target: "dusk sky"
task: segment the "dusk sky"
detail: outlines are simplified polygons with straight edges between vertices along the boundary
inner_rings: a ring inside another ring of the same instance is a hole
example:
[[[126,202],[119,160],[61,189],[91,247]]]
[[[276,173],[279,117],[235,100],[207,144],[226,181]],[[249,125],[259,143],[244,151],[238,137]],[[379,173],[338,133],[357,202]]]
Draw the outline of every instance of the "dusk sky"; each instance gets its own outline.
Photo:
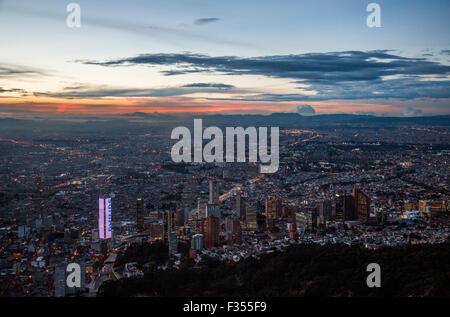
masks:
[[[41,114],[87,114],[100,115],[138,112],[243,113],[299,112],[312,114],[311,106],[318,113],[370,113],[412,116],[417,115],[450,114],[450,0],[373,1],[381,5],[381,28],[369,28],[366,23],[367,16],[366,7],[372,1],[350,0],[283,0],[275,1],[253,0],[134,0],[124,1],[0,0],[0,116],[17,116]],[[66,6],[73,1],[81,6],[81,28],[69,28],[66,24]]]

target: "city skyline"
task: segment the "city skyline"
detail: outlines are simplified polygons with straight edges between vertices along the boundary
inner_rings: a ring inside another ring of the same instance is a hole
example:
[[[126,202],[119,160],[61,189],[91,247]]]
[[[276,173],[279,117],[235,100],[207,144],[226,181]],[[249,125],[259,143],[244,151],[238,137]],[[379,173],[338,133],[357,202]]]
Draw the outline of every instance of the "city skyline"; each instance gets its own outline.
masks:
[[[368,1],[347,1],[343,4],[332,1],[285,1],[278,2],[232,1],[220,3],[173,1],[169,4],[156,1],[106,2],[77,1],[81,9],[81,28],[70,28],[66,24],[68,2],[43,1],[38,8],[30,1],[0,1],[0,35],[6,44],[0,53],[0,116],[117,115],[137,112],[184,113],[267,114],[277,112],[295,112],[305,115],[343,113],[401,116],[446,115],[450,113],[450,44],[448,36],[450,5],[447,1],[409,1],[408,5],[386,1],[377,1],[381,8],[381,28],[371,28],[366,25]]]

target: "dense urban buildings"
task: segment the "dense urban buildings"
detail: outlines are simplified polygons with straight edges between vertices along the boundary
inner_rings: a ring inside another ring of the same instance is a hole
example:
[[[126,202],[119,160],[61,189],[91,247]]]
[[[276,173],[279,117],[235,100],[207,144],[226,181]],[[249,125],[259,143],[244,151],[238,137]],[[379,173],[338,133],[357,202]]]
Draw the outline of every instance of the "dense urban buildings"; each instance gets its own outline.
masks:
[[[177,269],[188,260],[200,266],[206,258],[237,262],[284,250],[290,246],[303,244],[360,246],[371,250],[389,246],[446,243],[449,238],[448,145],[450,129],[445,125],[370,127],[338,125],[328,128],[313,126],[303,129],[288,126],[280,130],[280,170],[273,174],[260,174],[256,163],[173,163],[168,155],[170,144],[167,132],[172,123],[150,128],[142,123],[131,123],[122,131],[111,122],[96,128],[95,137],[76,128],[80,123],[70,123],[75,127],[68,130],[59,127],[58,134],[35,121],[18,135],[16,131],[5,129],[0,140],[0,201],[0,240],[0,266],[1,294],[11,296],[71,296],[73,292],[62,286],[63,273],[60,269],[72,262],[82,263],[85,281],[83,296],[95,296],[104,281],[130,277],[141,278],[147,270]],[[124,255],[135,245],[154,246],[156,254],[163,254],[164,258],[148,259],[124,261]],[[161,242],[165,249],[158,249]]]

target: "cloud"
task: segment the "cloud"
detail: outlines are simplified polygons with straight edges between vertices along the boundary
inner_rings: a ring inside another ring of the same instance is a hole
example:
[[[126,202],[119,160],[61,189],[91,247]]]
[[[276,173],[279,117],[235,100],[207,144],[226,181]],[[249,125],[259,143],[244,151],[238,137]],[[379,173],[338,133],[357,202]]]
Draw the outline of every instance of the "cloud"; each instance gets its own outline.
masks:
[[[11,92],[25,92],[25,90],[23,89],[14,88],[10,89],[5,89],[2,87],[0,87],[0,93]]]
[[[271,94],[265,93],[249,95],[234,95],[227,98],[222,97],[222,100],[257,101],[264,102],[282,102],[315,101],[330,100],[334,99],[345,100],[380,99],[412,99],[423,98],[446,99],[450,98],[450,81],[444,77],[440,80],[425,81],[418,77],[412,77],[408,78],[403,78],[387,80],[377,80],[369,82],[343,82],[338,85],[317,83],[311,85],[308,89],[317,93],[313,94],[305,94],[303,89],[303,93],[279,94]],[[217,100],[216,98],[210,97],[211,100]]]
[[[310,116],[315,115],[316,112],[315,111],[313,107],[309,105],[305,104],[304,105],[300,105],[296,107],[295,111],[299,114],[303,116]]]
[[[230,89],[235,87],[232,85],[225,84],[219,83],[194,83],[192,84],[183,85],[183,87],[184,87],[203,88],[208,87],[224,89]]]
[[[194,93],[211,93],[229,91],[235,86],[218,83],[194,83],[192,84],[187,84],[180,87],[152,88],[140,88],[118,87],[114,87],[103,85],[81,85],[65,87],[63,90],[55,92],[35,92],[34,95],[38,97],[46,96],[47,97],[72,99],[77,98],[92,98],[115,97],[169,97],[187,95]]]
[[[251,97],[243,96],[240,100],[294,101],[309,100],[344,99],[387,98],[450,98],[449,66],[423,58],[411,58],[392,54],[385,50],[363,52],[359,51],[352,51],[254,57],[245,58],[233,56],[210,56],[202,54],[187,53],[171,54],[144,54],[133,57],[115,59],[104,61],[81,61],[86,64],[110,67],[119,66],[145,65],[162,67],[161,73],[167,76],[194,73],[203,73],[207,72],[231,75],[255,75],[294,80],[294,82],[309,87],[302,89],[313,93],[307,94],[302,93],[286,95],[266,94]]]
[[[28,67],[24,66],[18,65],[0,64],[0,78],[5,78],[31,76],[44,75],[43,71]]]
[[[422,110],[413,108],[409,106],[408,106],[403,109],[403,115],[406,117],[424,116],[424,112]]]
[[[220,21],[220,19],[218,18],[201,18],[196,20],[195,20],[194,24],[199,25],[203,25],[213,23]]]
[[[450,55],[450,50],[443,50],[439,53],[442,55]]]
[[[190,53],[170,54],[144,54],[128,58],[115,59],[107,61],[82,61],[86,64],[107,66],[130,65],[148,65],[171,66],[179,73],[196,71],[198,72],[211,71],[237,75],[262,75],[271,77],[295,79],[318,83],[337,84],[341,82],[381,80],[384,76],[403,75],[441,75],[450,73],[450,67],[424,58],[409,58],[390,54],[385,51],[372,51],[366,52],[354,51],[346,52],[314,53],[291,55],[284,55],[242,58],[234,56],[224,56],[212,57],[207,55]]]

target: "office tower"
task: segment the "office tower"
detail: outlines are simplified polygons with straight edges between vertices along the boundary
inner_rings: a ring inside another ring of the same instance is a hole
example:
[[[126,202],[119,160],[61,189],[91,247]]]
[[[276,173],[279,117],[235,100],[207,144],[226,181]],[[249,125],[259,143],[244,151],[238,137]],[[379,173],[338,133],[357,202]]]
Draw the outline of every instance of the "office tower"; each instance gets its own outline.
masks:
[[[345,221],[357,220],[356,205],[353,196],[349,195],[344,195],[343,198],[344,218]]]
[[[220,212],[219,205],[214,203],[215,204],[207,203],[206,208],[206,217],[211,216],[211,215],[216,217],[220,219]]]
[[[331,219],[332,213],[332,205],[330,200],[323,200],[318,203],[318,214],[320,221],[321,224],[324,224]]]
[[[144,230],[144,205],[143,200],[142,198],[138,198],[136,204],[136,232],[138,233],[142,233]]]
[[[176,210],[176,226],[178,227],[182,227],[184,226],[185,218],[184,209],[182,207],[178,206]]]
[[[317,208],[311,208],[308,210],[300,211],[295,214],[295,219],[297,230],[301,230],[303,231],[308,230],[312,230],[317,227]]]
[[[199,251],[203,250],[204,246],[204,235],[202,234],[196,234],[192,236],[191,243],[191,249],[196,250],[194,251]]]
[[[204,218],[206,218],[207,208],[207,201],[206,203],[199,198],[197,201],[197,209],[199,217]]]
[[[195,233],[198,234],[204,234],[204,225],[203,223],[205,218],[197,217],[195,217],[192,221],[194,228]]]
[[[238,218],[245,221],[246,212],[245,209],[245,201],[241,194],[237,194],[236,197],[236,214]]]
[[[289,235],[290,239],[292,239],[294,240],[298,238],[298,234],[296,222],[294,221],[290,223],[289,230]]]
[[[172,232],[176,231],[175,220],[176,219],[175,210],[171,209],[170,210],[166,210],[163,215],[163,229],[164,241],[168,241],[170,232]]]
[[[215,180],[210,180],[209,183],[209,201],[207,201],[211,204],[218,204],[219,202],[219,201],[218,182]]]
[[[178,244],[177,233],[173,231],[174,232],[170,232],[168,237],[169,241],[169,255],[173,255],[178,252]]]
[[[242,243],[242,235],[241,224],[239,220],[238,219],[234,219],[232,223],[232,243],[234,244],[238,244]]]
[[[366,222],[369,221],[370,215],[370,198],[359,189],[355,187],[353,190],[352,194],[355,205],[356,215],[358,220],[362,222]]]
[[[232,242],[233,228],[233,220],[231,217],[227,217],[226,219],[225,217],[225,227],[226,241],[231,242]]]
[[[99,201],[99,216],[98,220],[99,236],[100,239],[108,239],[112,237],[112,219],[111,212],[112,214],[111,205],[111,198],[100,198]]]
[[[246,218],[247,230],[251,231],[255,231],[258,229],[257,216],[257,212],[256,207],[252,206],[247,206],[246,211]]]
[[[315,223],[312,214],[304,211],[302,211],[296,213],[296,227],[302,231],[311,230],[315,227]]]
[[[219,243],[220,225],[220,223],[218,218],[214,216],[210,216],[206,218],[205,239],[205,248],[209,249],[210,248],[214,247],[218,247]]]
[[[270,195],[266,197],[265,204],[266,221],[268,229],[272,229],[274,227],[274,223],[276,219],[280,216],[280,209],[281,205],[279,199],[274,195]]]
[[[345,220],[344,216],[345,212],[344,205],[344,197],[345,196],[336,194],[335,207],[335,220],[339,222],[343,222]]]

